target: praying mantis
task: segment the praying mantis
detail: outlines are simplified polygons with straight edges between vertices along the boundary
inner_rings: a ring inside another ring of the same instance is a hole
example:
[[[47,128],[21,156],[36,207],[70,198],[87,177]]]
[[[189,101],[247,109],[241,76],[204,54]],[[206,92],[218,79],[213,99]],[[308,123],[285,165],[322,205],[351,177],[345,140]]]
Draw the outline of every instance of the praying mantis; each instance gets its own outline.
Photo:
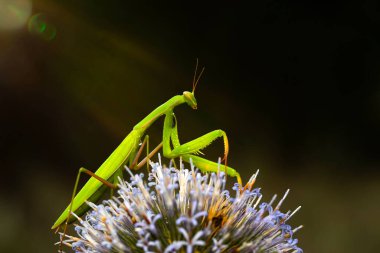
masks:
[[[142,120],[134,126],[132,130],[121,143],[102,164],[95,173],[83,168],[79,170],[72,197],[71,202],[55,222],[51,229],[58,229],[64,225],[64,236],[66,232],[67,225],[76,219],[70,214],[73,212],[79,216],[87,212],[90,208],[86,203],[86,201],[96,202],[102,195],[107,187],[117,189],[117,178],[122,175],[122,171],[125,165],[132,169],[140,169],[162,146],[163,152],[163,156],[169,159],[180,157],[185,161],[191,163],[203,172],[213,172],[224,171],[228,175],[232,177],[236,177],[239,184],[242,185],[240,174],[232,168],[227,166],[227,158],[229,150],[227,135],[223,130],[215,130],[184,144],[180,144],[177,127],[177,122],[172,109],[182,104],[186,104],[193,109],[197,109],[197,102],[195,96],[195,89],[204,69],[203,68],[197,79],[197,68],[196,66],[193,82],[193,88],[191,92],[185,90],[182,95],[176,95],[155,109]],[[161,116],[165,116],[164,121],[162,142],[137,165],[138,159],[142,152],[144,147],[148,141],[148,135],[145,135],[146,130]],[[196,155],[204,148],[218,138],[223,138],[224,144],[224,155],[223,160],[225,163],[223,167],[218,163],[202,158]],[[91,177],[79,192],[80,193],[76,194],[79,178],[82,173],[89,174]]]

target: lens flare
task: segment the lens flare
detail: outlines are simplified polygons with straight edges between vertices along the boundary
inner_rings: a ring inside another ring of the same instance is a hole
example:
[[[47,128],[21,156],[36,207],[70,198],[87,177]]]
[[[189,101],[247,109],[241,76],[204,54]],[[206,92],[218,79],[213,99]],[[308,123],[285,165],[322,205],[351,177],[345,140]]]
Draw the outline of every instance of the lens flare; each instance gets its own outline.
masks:
[[[56,29],[54,25],[49,22],[47,18],[44,14],[39,13],[32,16],[31,16],[28,22],[28,29],[30,33],[37,35],[43,39],[49,41],[54,39],[56,35]]]
[[[0,0],[0,30],[14,30],[23,27],[26,23],[32,11],[32,4],[30,0]]]

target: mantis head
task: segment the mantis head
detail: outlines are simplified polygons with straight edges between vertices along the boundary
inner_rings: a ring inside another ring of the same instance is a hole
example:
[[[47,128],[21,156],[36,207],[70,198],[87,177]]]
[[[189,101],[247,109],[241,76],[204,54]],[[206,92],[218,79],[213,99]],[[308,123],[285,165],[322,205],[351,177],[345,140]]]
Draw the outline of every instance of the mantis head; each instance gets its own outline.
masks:
[[[194,92],[184,91],[183,94],[184,99],[187,104],[193,109],[197,109],[197,102],[194,95]]]
[[[197,78],[198,63],[198,59],[197,58],[196,64],[195,71],[193,79],[193,87],[192,92],[186,91],[183,92],[183,96],[186,103],[193,109],[197,109],[197,102],[194,95],[196,87],[199,81],[199,80],[203,73],[204,69],[204,66],[202,69],[200,73]]]

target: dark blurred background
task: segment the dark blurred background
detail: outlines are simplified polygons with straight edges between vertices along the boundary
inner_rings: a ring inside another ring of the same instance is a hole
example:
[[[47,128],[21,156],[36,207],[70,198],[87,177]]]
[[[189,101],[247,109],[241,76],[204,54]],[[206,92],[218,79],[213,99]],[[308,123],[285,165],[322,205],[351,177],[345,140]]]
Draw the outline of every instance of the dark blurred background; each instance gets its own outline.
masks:
[[[379,152],[380,102],[380,3],[372,0],[358,1],[291,3],[280,1],[253,1],[248,4],[231,1],[174,3],[109,0],[55,1],[49,0],[0,0],[0,162],[1,166],[0,197],[0,252],[56,252],[57,247],[52,244],[59,238],[49,229],[69,200],[78,169],[81,165],[95,171],[137,122],[159,105],[174,95],[190,90],[196,59],[207,68],[196,91],[199,108],[196,112],[185,106],[176,108],[180,138],[185,142],[217,128],[226,130],[230,143],[229,165],[240,171],[245,181],[260,168],[257,186],[261,188],[267,202],[274,193],[283,194],[289,187],[291,191],[283,207],[284,211],[302,205],[302,209],[290,220],[293,227],[303,223],[304,228],[295,235],[305,252],[376,252],[380,246],[379,218],[380,202]],[[222,141],[217,141],[204,150],[208,159],[215,160],[223,154]],[[149,130],[152,146],[160,142],[162,125],[162,119]]]

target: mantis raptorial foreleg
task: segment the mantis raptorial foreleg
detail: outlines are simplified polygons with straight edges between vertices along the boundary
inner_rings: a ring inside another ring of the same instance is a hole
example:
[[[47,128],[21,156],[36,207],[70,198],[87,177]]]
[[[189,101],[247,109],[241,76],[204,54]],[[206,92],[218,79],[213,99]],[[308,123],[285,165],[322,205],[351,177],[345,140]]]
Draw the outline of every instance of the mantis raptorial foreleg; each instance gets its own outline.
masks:
[[[170,158],[182,157],[185,161],[190,162],[190,159],[196,167],[205,172],[217,172],[220,170],[225,171],[226,174],[237,178],[239,184],[242,184],[241,179],[239,174],[233,169],[227,166],[227,158],[229,150],[228,139],[226,133],[222,130],[215,130],[195,139],[184,144],[180,144],[178,136],[177,124],[175,118],[174,112],[168,112],[165,116],[164,124],[163,137],[163,152],[165,157]],[[193,154],[201,153],[200,150],[206,147],[218,138],[223,138],[224,144],[224,156],[223,160],[225,161],[224,169],[219,164],[197,156]],[[171,144],[173,145],[173,149],[171,148]]]
[[[200,150],[206,147],[218,138],[223,137],[224,145],[224,156],[223,160],[225,160],[228,155],[229,148],[227,134],[222,130],[215,130],[193,140],[181,145],[179,141],[178,135],[177,124],[175,118],[174,112],[170,112],[165,115],[164,130],[164,134],[163,141],[164,139],[164,144],[163,148],[164,156],[168,158],[174,158],[185,155],[192,154],[196,154],[201,153]],[[170,142],[167,138],[169,137],[173,145],[173,149],[171,149]]]
[[[224,131],[222,130],[215,130],[213,131],[208,133],[204,135],[186,143],[179,146],[173,148],[170,153],[166,153],[167,158],[172,158],[187,154],[196,154],[200,153],[200,150],[206,147],[212,143],[212,142],[218,138],[223,137],[224,145],[224,156],[223,160],[226,160],[226,158],[228,154],[228,140],[226,135]]]

